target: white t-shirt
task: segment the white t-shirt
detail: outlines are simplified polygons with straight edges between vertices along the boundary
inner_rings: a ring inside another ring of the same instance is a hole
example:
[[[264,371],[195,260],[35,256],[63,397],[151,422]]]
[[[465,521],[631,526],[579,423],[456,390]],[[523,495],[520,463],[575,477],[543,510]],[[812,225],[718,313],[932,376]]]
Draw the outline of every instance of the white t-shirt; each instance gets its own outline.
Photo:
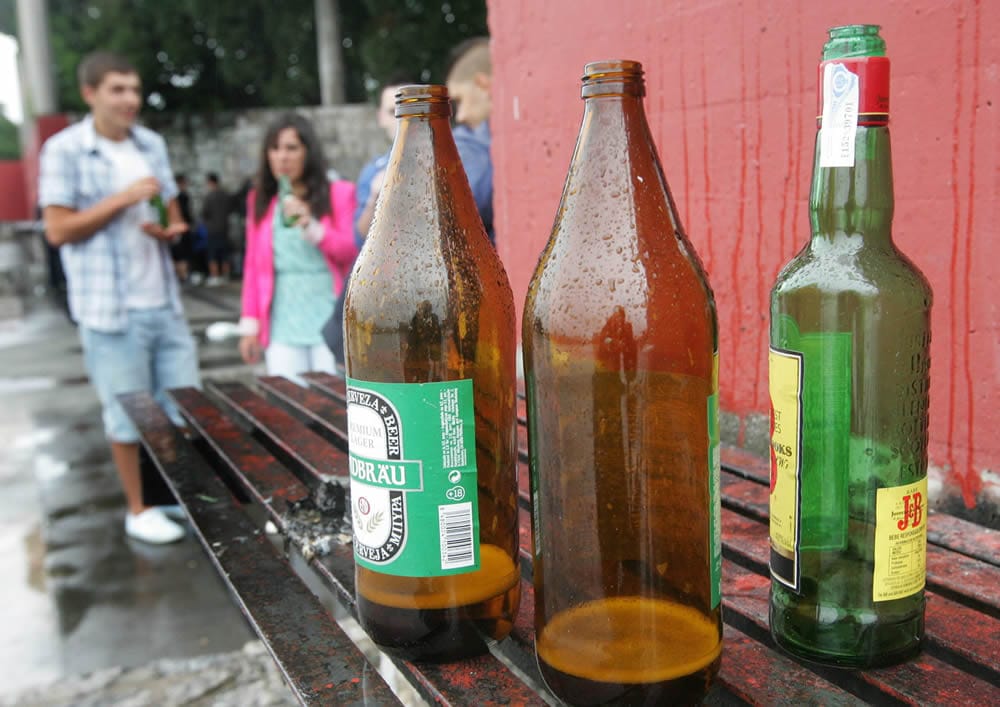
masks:
[[[159,221],[155,210],[146,200],[125,209],[119,215],[125,245],[126,287],[125,305],[127,309],[145,309],[165,306],[168,302],[166,271],[167,263],[159,242],[142,230],[142,224]],[[138,180],[153,174],[144,156],[130,138],[117,142],[98,137],[101,150],[112,162],[116,177],[116,189],[122,190]]]

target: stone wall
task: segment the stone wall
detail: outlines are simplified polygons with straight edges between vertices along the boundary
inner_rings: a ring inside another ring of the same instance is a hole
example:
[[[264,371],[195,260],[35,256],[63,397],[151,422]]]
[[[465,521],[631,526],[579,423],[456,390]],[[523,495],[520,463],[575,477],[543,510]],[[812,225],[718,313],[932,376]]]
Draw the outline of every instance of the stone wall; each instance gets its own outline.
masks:
[[[224,189],[236,191],[246,178],[254,175],[258,167],[262,140],[267,127],[288,109],[251,109],[205,114],[142,115],[144,124],[162,134],[167,141],[173,170],[186,174],[195,209],[199,208],[205,176],[208,172],[218,172]],[[323,144],[327,164],[345,179],[356,180],[361,168],[370,158],[387,150],[390,144],[384,133],[375,123],[375,108],[367,104],[305,107],[294,109],[311,120]]]

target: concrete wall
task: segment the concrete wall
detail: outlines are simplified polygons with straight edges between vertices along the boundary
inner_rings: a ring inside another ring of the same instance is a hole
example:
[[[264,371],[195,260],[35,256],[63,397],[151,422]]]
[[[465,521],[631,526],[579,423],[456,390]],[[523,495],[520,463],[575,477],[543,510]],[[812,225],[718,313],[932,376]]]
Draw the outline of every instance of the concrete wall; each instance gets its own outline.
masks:
[[[493,130],[498,242],[518,301],[522,302],[538,254],[548,237],[582,113],[578,82],[585,62],[611,57],[642,60],[647,72],[647,111],[668,179],[693,242],[708,269],[718,303],[721,339],[721,398],[731,439],[766,444],[768,399],[766,362],[768,293],[778,270],[808,240],[807,201],[815,130],[816,66],[828,27],[856,22],[881,23],[892,61],[892,121],[896,191],[895,240],[929,276],[934,288],[930,453],[938,500],[962,498],[967,506],[998,496],[1000,463],[1000,309],[996,268],[1000,249],[1000,3],[980,0],[810,3],[791,0],[633,0],[612,5],[596,0],[555,0],[545,3],[488,1],[494,60]]]
[[[204,174],[217,171],[224,187],[231,191],[236,190],[246,178],[254,175],[258,167],[263,137],[269,125],[283,113],[285,109],[254,109],[201,115],[173,114],[164,116],[145,114],[143,118],[145,124],[161,133],[167,141],[172,165],[175,171],[185,173],[188,178],[191,193],[197,208],[203,190]],[[384,133],[375,123],[375,110],[373,106],[360,104],[339,106],[299,108],[295,110],[309,118],[323,143],[328,166],[334,169],[345,179],[355,180],[361,168],[370,158],[387,150],[390,144]]]

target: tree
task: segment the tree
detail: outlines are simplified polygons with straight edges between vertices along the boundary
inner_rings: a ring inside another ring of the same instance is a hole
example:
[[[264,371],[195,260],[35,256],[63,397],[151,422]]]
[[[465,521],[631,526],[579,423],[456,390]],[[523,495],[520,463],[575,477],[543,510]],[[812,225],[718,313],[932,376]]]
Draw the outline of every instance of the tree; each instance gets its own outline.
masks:
[[[89,52],[99,47],[120,52],[134,62],[143,80],[149,108],[174,112],[200,112],[248,107],[310,105],[319,102],[314,0],[172,0],[48,0],[53,62],[60,109],[68,111],[84,111],[75,76],[76,65]],[[443,81],[451,48],[463,39],[487,32],[485,0],[344,0],[339,4],[348,101],[367,100],[382,82],[405,71],[413,81]],[[14,23],[14,0],[0,0],[0,32]]]
[[[488,34],[485,0],[426,1],[422,0],[364,0],[355,3],[341,2],[342,24],[344,31],[345,63],[348,67],[348,95],[355,96],[374,93],[379,84],[401,76],[416,82],[443,83],[453,47],[465,39]]]
[[[82,57],[98,46],[119,52],[132,59],[143,78],[148,104],[156,110],[199,111],[266,105],[281,106],[316,103],[318,96],[315,66],[316,49],[312,15],[313,0],[283,0],[278,6],[270,0],[234,0],[210,2],[203,0],[176,0],[170,4],[154,0],[91,0],[82,9],[79,0],[49,0],[52,45],[60,103],[64,110],[85,109],[78,95],[75,69]]]

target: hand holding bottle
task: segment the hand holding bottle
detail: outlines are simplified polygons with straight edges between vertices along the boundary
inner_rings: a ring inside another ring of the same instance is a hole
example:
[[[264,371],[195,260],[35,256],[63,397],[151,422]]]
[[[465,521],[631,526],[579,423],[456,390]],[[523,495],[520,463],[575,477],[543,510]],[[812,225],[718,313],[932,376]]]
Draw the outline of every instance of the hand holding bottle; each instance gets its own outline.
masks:
[[[126,208],[141,202],[148,201],[158,194],[160,190],[160,185],[156,178],[152,176],[148,176],[135,181],[130,184],[120,193],[123,203],[123,207]]]
[[[297,196],[291,193],[284,196],[281,203],[282,214],[285,221],[286,228],[293,225],[304,229],[308,228],[312,220],[311,212],[308,204]]]

